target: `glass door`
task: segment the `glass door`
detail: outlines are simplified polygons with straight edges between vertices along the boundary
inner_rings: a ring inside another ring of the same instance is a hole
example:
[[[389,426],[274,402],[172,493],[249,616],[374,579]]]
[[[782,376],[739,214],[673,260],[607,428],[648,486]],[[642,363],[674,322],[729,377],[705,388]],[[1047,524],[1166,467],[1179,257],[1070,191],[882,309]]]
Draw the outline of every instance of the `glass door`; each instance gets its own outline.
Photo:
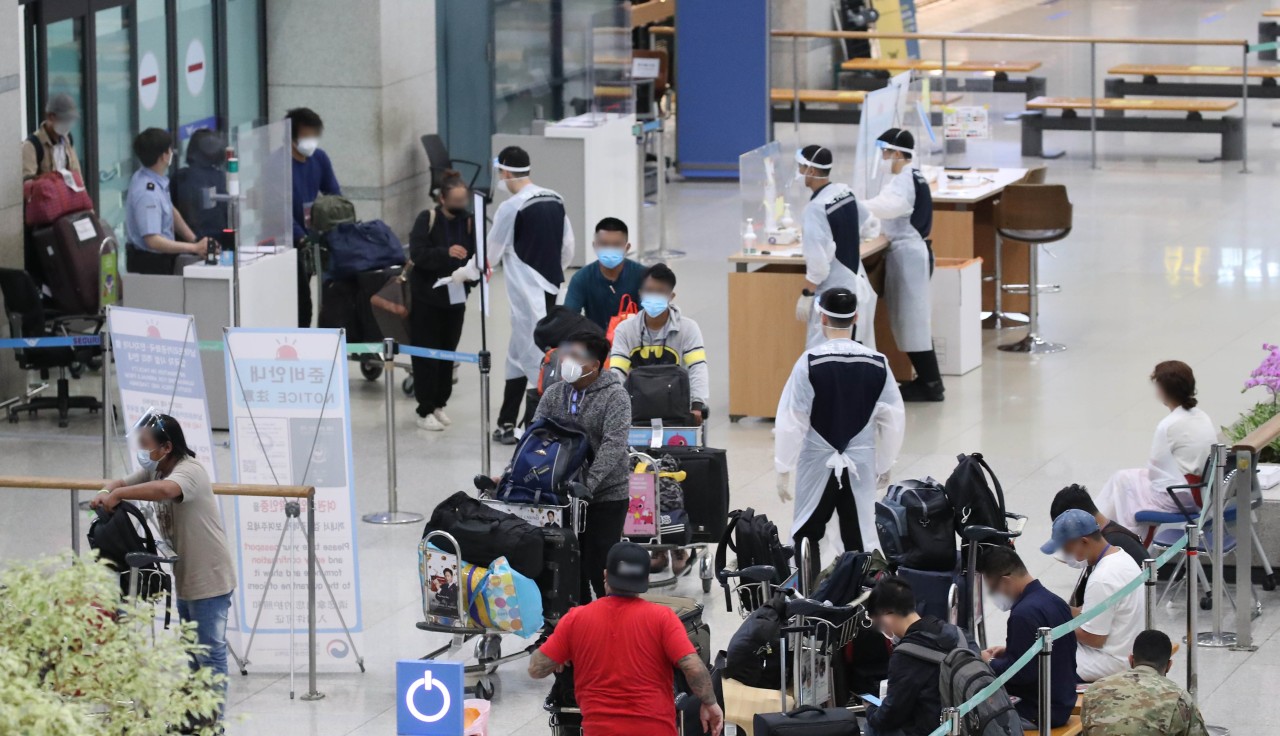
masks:
[[[47,93],[39,99],[40,108],[36,118],[43,120],[43,107],[53,96],[64,93],[70,95],[79,109],[84,110],[84,18],[76,17],[53,22],[47,24],[45,45],[46,55]],[[85,144],[83,115],[73,128],[71,134],[78,150],[83,151]]]
[[[214,9],[212,0],[177,0],[177,32],[176,59],[179,76],[177,87],[177,143],[180,150],[195,131],[204,128],[218,131],[216,68],[209,55],[216,49],[214,30]]]
[[[123,239],[124,199],[135,164],[132,152],[132,140],[138,121],[131,36],[134,31],[133,13],[123,6],[99,11],[95,14],[96,72],[96,143],[98,178],[98,215],[116,230],[118,240]]]

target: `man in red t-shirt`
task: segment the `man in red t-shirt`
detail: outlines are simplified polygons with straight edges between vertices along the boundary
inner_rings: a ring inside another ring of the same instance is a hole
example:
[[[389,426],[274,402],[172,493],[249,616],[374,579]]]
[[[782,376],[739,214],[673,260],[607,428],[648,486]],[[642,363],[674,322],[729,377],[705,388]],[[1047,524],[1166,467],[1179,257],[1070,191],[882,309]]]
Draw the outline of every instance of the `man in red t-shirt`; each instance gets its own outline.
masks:
[[[695,650],[678,616],[668,608],[637,597],[648,590],[650,556],[641,546],[625,541],[616,543],[608,552],[605,583],[606,597],[568,611],[546,642],[531,657],[528,674],[538,680],[562,669],[565,663],[573,663],[576,699],[582,711],[584,736],[606,736],[616,734],[645,734],[649,736],[676,736],[673,684],[673,667],[681,669],[694,696],[701,700],[700,715],[704,732],[718,736],[723,725],[723,713],[716,700],[710,674]]]

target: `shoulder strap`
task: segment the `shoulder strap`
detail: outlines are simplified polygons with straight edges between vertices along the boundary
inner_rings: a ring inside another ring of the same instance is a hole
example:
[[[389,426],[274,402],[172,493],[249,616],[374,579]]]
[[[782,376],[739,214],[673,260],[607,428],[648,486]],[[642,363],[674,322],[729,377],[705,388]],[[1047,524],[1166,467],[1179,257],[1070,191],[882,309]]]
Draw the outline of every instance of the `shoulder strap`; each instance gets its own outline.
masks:
[[[733,510],[728,515],[728,521],[719,541],[715,552],[714,569],[717,572],[725,570],[727,563],[727,550],[732,547],[736,553],[736,548],[733,543],[733,533],[741,515],[741,510]],[[728,610],[732,611],[732,601],[729,584],[722,577],[721,582],[725,589],[726,603]]]
[[[901,643],[894,648],[894,652],[901,652],[914,658],[940,666],[946,658],[947,653],[930,648],[911,642]]]
[[[32,144],[35,150],[37,170],[42,164],[44,153],[44,149],[43,145],[34,133],[29,135],[26,140]]]
[[[118,509],[122,509],[130,516],[137,520],[140,524],[145,534],[145,539],[146,553],[154,555],[158,553],[158,549],[152,532],[145,516],[139,508],[131,503],[123,502],[118,505]]]
[[[985,460],[981,453],[973,453],[972,456],[983,469],[990,478],[997,497],[1001,518],[1003,519],[1006,512],[1005,500],[1002,488],[998,479]]]
[[[429,218],[428,233],[432,231],[436,222],[437,213],[437,209],[433,207],[429,209]]]

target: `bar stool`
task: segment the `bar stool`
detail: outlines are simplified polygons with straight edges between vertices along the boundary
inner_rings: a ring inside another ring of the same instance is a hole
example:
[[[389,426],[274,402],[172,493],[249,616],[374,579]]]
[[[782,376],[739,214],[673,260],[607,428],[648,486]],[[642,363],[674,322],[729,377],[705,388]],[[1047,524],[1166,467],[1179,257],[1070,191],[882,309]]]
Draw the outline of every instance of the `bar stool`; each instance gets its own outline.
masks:
[[[1017,313],[1005,313],[1002,308],[1003,258],[1003,245],[998,233],[995,254],[995,274],[982,280],[994,282],[994,311],[982,313],[982,326],[986,329],[1003,329],[1027,324],[1029,320],[1027,316]],[[1044,184],[1047,173],[1047,166],[1041,165],[1027,170],[1024,176],[1016,184]]]
[[[1000,248],[1003,238],[1025,243],[1030,247],[1029,284],[998,284],[997,296],[1001,290],[1029,296],[1028,335],[1018,342],[998,346],[1001,351],[1041,354],[1053,353],[1065,350],[1067,346],[1044,341],[1038,333],[1038,297],[1040,293],[1057,293],[1061,286],[1040,284],[1038,280],[1038,257],[1041,245],[1064,239],[1072,230],[1072,208],[1065,186],[1057,184],[1015,184],[1006,187],[995,210],[995,224]]]

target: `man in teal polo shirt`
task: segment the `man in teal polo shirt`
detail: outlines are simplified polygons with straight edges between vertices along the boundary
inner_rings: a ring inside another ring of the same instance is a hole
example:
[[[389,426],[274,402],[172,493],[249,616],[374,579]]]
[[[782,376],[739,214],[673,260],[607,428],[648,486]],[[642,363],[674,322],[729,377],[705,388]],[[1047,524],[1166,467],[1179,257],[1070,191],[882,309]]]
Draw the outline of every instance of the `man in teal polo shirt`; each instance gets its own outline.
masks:
[[[618,218],[606,217],[597,224],[593,244],[598,260],[582,268],[570,280],[564,306],[576,312],[584,312],[587,318],[606,330],[612,317],[617,314],[622,296],[629,295],[638,308],[639,301],[638,294],[644,266],[626,256],[630,249],[627,225]]]

